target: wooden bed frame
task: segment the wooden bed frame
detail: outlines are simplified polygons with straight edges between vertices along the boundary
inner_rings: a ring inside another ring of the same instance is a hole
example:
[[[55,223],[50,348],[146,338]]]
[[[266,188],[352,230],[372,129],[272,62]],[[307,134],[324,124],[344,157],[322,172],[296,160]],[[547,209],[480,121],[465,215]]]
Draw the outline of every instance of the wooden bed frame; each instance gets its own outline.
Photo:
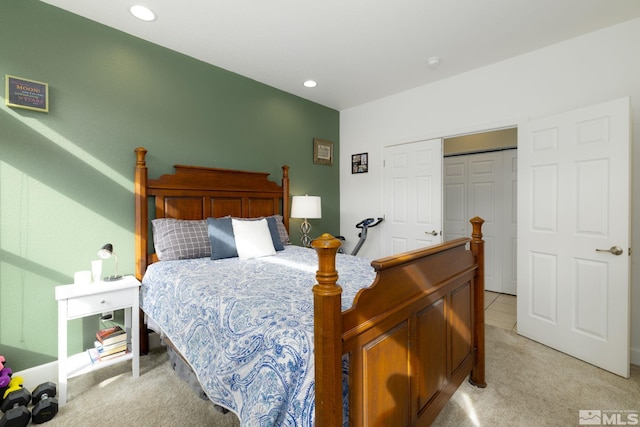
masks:
[[[387,425],[408,426],[426,426],[431,424],[465,378],[478,387],[485,387],[484,324],[484,245],[481,232],[482,218],[471,219],[473,226],[472,238],[463,238],[373,261],[377,275],[372,286],[357,293],[351,309],[341,313],[341,292],[334,260],[341,242],[326,233],[312,243],[318,254],[317,283],[314,287],[315,391],[315,425],[323,427],[342,426],[342,354],[349,356],[349,425],[362,427]],[[200,219],[229,215],[246,218],[282,214],[287,230],[289,225],[289,187],[288,166],[283,166],[282,185],[270,182],[266,173],[175,165],[175,173],[152,180],[148,179],[144,148],[136,148],[135,193],[136,218],[135,225],[136,277],[141,280],[147,265],[158,260],[149,250],[149,199],[154,200],[156,218]],[[144,325],[141,335],[141,352],[148,351],[147,329]]]

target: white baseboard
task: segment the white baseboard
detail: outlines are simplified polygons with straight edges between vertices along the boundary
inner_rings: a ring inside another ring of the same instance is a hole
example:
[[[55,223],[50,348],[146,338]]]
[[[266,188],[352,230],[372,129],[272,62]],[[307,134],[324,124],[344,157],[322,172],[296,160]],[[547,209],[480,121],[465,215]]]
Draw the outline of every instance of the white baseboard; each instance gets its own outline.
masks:
[[[58,383],[58,364],[57,360],[52,362],[37,366],[13,373],[13,376],[19,376],[23,378],[23,386],[31,391],[40,384],[50,381],[56,384]]]

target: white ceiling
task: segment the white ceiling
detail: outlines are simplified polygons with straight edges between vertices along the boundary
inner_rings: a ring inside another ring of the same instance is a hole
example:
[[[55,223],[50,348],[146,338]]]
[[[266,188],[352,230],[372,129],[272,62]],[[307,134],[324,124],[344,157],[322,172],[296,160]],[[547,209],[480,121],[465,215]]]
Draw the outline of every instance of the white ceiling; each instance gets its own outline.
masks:
[[[41,0],[47,3],[176,51],[332,108],[341,110],[528,52],[567,39],[640,16],[640,1],[635,0],[226,0]],[[129,7],[135,3],[144,5],[156,12],[157,20],[143,23],[129,14]],[[434,56],[441,57],[441,65],[435,71],[427,66],[427,59]],[[301,85],[306,79],[315,79],[319,84],[311,90]]]

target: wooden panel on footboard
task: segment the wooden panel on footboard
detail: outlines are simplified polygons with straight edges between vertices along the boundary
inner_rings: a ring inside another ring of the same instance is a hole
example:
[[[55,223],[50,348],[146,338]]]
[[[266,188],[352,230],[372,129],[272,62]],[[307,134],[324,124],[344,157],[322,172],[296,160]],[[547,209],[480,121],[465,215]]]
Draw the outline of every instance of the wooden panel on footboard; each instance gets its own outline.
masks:
[[[436,397],[439,390],[447,383],[447,359],[445,349],[447,345],[447,330],[445,316],[445,298],[443,297],[419,313],[417,317],[417,341],[415,347],[417,364],[416,369],[416,380],[417,404],[419,408],[423,408]]]
[[[409,425],[411,418],[410,410],[400,402],[409,402],[411,394],[411,365],[409,347],[413,322],[406,319],[398,323],[391,321],[382,323],[359,336],[343,343],[343,351],[349,354],[349,425],[354,426],[404,426]]]

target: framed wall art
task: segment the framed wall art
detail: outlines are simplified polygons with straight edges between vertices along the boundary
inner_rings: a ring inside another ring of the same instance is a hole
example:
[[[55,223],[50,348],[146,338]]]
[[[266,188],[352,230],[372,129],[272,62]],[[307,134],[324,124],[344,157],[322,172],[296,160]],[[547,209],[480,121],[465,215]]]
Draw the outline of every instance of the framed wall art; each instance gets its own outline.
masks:
[[[333,143],[316,138],[314,138],[313,161],[315,164],[332,165],[333,163]]]
[[[5,95],[6,105],[10,107],[14,107],[43,112],[49,112],[49,103],[48,84],[32,80],[6,75],[5,78]]]
[[[368,153],[360,153],[352,155],[352,174],[364,173],[368,173]]]

